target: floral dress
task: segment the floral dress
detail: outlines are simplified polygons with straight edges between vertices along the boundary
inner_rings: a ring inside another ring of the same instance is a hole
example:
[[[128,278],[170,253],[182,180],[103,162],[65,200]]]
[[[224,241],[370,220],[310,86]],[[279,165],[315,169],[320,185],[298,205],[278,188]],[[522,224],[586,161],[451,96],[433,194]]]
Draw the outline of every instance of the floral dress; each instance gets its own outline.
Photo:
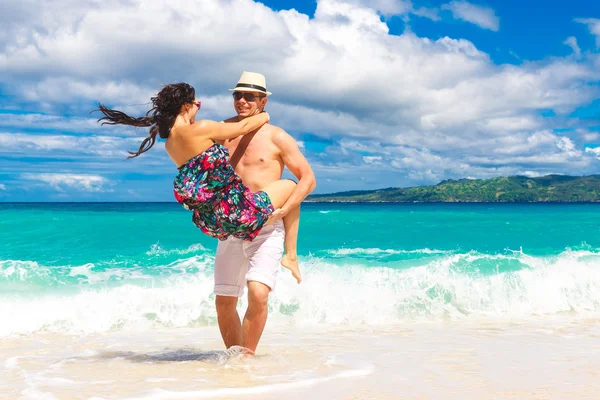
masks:
[[[174,195],[176,199],[185,209],[193,211],[192,222],[206,234],[221,240],[225,240],[231,236],[248,241],[252,241],[260,231],[268,219],[274,208],[267,193],[263,191],[253,193],[245,186],[228,161],[229,155],[228,149],[221,144],[215,143],[205,151],[189,160],[179,168],[179,172],[174,181]]]

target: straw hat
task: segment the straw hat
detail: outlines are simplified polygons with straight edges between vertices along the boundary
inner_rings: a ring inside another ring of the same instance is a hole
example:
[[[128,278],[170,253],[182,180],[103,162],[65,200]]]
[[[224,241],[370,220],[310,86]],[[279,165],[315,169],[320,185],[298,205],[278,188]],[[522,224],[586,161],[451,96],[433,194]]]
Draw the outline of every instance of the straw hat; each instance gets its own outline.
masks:
[[[248,72],[244,71],[241,76],[235,88],[233,89],[228,89],[231,91],[256,92],[265,93],[267,96],[272,94],[266,90],[266,82],[265,77],[261,74],[252,72]]]

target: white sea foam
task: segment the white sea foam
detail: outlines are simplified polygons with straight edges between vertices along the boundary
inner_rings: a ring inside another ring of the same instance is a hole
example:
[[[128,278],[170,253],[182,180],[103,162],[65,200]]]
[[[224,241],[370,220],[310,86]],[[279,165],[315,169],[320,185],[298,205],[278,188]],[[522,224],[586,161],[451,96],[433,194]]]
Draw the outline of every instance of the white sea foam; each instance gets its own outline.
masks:
[[[11,260],[0,260],[0,280],[21,281],[26,281],[32,276],[36,276],[45,277],[49,276],[51,271],[47,268],[39,265],[37,262],[33,261]]]
[[[174,260],[165,265],[125,265],[112,261],[98,265],[91,263],[79,265],[67,265],[51,266],[41,265],[35,261],[13,260],[0,260],[0,284],[7,282],[11,285],[5,287],[11,291],[22,291],[23,287],[28,288],[27,284],[42,286],[49,289],[57,285],[95,285],[118,281],[125,283],[144,281],[152,281],[156,279],[156,275],[166,276],[176,274],[184,274],[190,272],[204,271],[208,266],[212,266],[214,256],[207,253]]]
[[[187,254],[199,252],[205,250],[205,247],[200,244],[194,244],[190,246],[185,249],[176,249],[178,248],[167,250],[163,249],[159,243],[157,243],[152,245],[150,250],[146,252],[147,255],[152,256],[163,256],[173,254],[185,255]]]
[[[19,357],[11,357],[5,361],[5,368],[8,369],[14,369],[18,367],[19,361],[18,362]]]
[[[304,280],[298,286],[286,270],[282,270],[276,290],[270,298],[270,321],[276,323],[313,324],[384,324],[417,319],[429,319],[495,317],[522,317],[563,313],[575,313],[596,316],[600,315],[600,254],[586,250],[568,250],[556,256],[539,257],[516,252],[494,255],[473,252],[447,255],[423,260],[423,265],[404,269],[394,269],[370,263],[363,265],[334,265],[326,260],[312,257],[300,259]],[[58,290],[20,294],[0,295],[0,336],[46,331],[84,333],[133,328],[150,330],[153,326],[180,327],[213,324],[216,320],[213,290],[212,259],[195,256],[177,261],[163,268],[170,270],[196,268],[194,273],[154,276],[144,276],[141,269],[134,273],[146,278],[138,281],[125,280],[109,286],[80,287],[79,292]],[[480,263],[503,266],[509,262],[517,263],[517,269],[482,272],[475,267]],[[81,266],[76,272],[87,274],[90,280],[111,279],[106,271],[96,273]],[[246,305],[246,298],[240,298],[240,309]]]
[[[200,390],[176,392],[159,389],[150,394],[131,398],[129,399],[153,399],[189,399],[208,398],[256,395],[262,395],[278,393],[286,394],[290,391],[304,388],[308,388],[336,380],[358,378],[370,375],[374,372],[374,366],[369,366],[362,369],[350,370],[339,372],[330,376],[298,380],[294,382],[279,383],[249,387],[233,388],[223,388],[204,390]]]
[[[335,256],[347,256],[351,255],[355,256],[368,255],[386,255],[409,254],[448,254],[452,252],[448,251],[425,248],[423,249],[408,250],[396,249],[365,248],[339,248],[341,249],[329,250],[328,249],[327,253]]]
[[[91,263],[80,266],[71,267],[67,276],[78,278],[79,282],[93,285],[95,284],[108,282],[111,280],[135,280],[133,279],[147,280],[151,278],[143,273],[140,268],[121,268],[97,269],[94,264]],[[60,280],[60,277],[55,274],[56,278]]]

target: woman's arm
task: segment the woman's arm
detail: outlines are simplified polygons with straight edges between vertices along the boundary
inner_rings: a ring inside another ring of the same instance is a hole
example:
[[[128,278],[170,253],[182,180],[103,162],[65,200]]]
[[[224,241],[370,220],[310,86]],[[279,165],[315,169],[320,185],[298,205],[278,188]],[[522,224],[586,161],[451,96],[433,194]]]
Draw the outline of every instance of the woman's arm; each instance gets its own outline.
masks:
[[[248,117],[240,121],[236,122],[225,123],[207,120],[199,121],[190,126],[192,134],[206,137],[207,139],[218,140],[225,140],[234,138],[238,136],[247,134],[256,130],[269,122],[270,118],[268,112],[263,112],[256,115]]]

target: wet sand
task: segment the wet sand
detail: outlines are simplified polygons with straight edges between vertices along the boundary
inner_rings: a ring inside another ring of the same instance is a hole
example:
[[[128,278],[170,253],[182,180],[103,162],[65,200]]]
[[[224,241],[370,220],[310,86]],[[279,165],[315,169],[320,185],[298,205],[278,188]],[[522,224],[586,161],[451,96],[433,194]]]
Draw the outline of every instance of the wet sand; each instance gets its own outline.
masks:
[[[600,320],[557,317],[531,320],[436,322],[418,322],[385,326],[328,326],[268,325],[255,358],[246,358],[234,350],[225,352],[216,327],[117,331],[103,334],[73,335],[42,333],[28,336],[4,337],[0,345],[0,398],[19,399],[278,399],[597,399],[600,392]]]

